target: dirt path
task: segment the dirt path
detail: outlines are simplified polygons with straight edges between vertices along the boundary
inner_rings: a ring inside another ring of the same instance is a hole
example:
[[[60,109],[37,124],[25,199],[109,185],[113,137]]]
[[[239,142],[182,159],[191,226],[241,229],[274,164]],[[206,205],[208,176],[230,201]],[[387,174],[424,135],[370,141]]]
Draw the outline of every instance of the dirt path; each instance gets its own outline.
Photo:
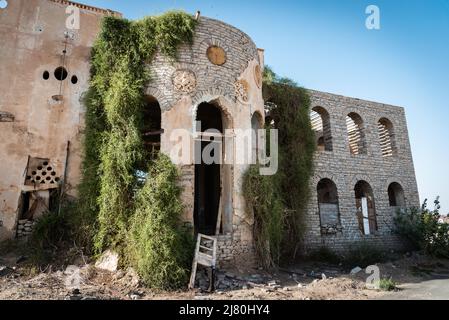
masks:
[[[57,269],[49,267],[45,270],[38,270],[24,266],[16,261],[16,257],[0,257],[0,300],[127,300],[181,299],[198,300],[239,300],[243,299],[256,300],[349,300],[388,299],[392,300],[409,299],[449,299],[449,262],[435,260],[417,255],[378,265],[382,278],[390,278],[397,282],[400,290],[393,292],[386,292],[378,290],[367,290],[366,285],[367,274],[363,271],[351,276],[348,270],[338,266],[313,263],[297,265],[274,274],[265,273],[260,270],[248,270],[242,273],[237,270],[219,272],[217,276],[216,291],[212,294],[202,291],[155,292],[140,285],[138,276],[131,270],[111,272],[99,270],[91,265],[69,266]],[[203,288],[207,288],[204,273],[199,285]]]

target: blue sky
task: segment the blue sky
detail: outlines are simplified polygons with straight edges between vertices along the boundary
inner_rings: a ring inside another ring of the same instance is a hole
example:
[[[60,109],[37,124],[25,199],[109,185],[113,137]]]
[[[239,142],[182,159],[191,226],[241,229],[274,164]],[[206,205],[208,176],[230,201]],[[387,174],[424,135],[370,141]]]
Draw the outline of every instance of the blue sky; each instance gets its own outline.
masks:
[[[170,9],[181,9],[193,13],[199,10],[206,16],[219,19],[238,27],[251,36],[258,46],[266,50],[266,62],[280,75],[289,77],[308,88],[397,105],[405,106],[421,201],[428,197],[431,204],[437,195],[441,196],[443,213],[449,213],[449,150],[447,142],[449,138],[449,81],[449,0],[314,0],[278,1],[250,0],[243,1],[181,0],[79,0],[84,3],[122,12],[125,17],[133,19],[161,13]],[[371,4],[379,6],[381,15],[381,30],[369,30],[365,28],[365,8]]]

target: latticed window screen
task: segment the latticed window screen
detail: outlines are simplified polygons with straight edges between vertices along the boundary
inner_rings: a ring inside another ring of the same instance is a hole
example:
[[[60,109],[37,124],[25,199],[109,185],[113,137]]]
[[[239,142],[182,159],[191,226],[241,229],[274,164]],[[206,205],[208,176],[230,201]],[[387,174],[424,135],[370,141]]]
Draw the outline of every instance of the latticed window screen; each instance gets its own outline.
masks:
[[[349,114],[346,118],[347,131],[350,151],[352,155],[366,154],[365,139],[363,128],[363,123],[361,119],[358,115],[353,114]]]
[[[51,163],[49,159],[35,158],[30,157],[28,163],[25,182],[25,185],[33,186],[40,185],[44,185],[47,187],[57,187],[59,182],[61,178],[58,174],[56,167]]]
[[[378,127],[380,143],[382,155],[385,157],[389,157],[395,155],[395,147],[393,129],[391,122],[390,122],[386,119],[381,119],[378,123]]]

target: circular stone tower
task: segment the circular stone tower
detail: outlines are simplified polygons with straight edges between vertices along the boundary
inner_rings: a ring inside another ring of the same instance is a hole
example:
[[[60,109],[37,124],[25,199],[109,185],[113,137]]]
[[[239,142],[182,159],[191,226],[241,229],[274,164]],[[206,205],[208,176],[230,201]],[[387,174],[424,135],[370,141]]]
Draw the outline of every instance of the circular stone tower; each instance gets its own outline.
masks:
[[[177,61],[171,61],[158,53],[149,67],[151,75],[151,81],[146,90],[148,117],[152,117],[151,122],[161,122],[156,126],[161,134],[160,139],[154,139],[149,145],[160,145],[161,152],[170,156],[174,162],[178,164],[182,173],[181,182],[183,189],[182,198],[184,205],[184,221],[193,227],[196,233],[211,235],[218,235],[218,260],[220,265],[245,263],[252,264],[254,255],[252,229],[254,219],[246,210],[242,187],[243,176],[249,165],[249,161],[236,161],[237,155],[248,146],[240,139],[242,132],[250,132],[263,127],[264,117],[264,103],[262,95],[263,50],[258,49],[250,37],[243,32],[223,22],[200,16],[192,45],[183,45],[179,48]],[[203,160],[205,152],[212,155],[214,163]],[[254,153],[254,142],[249,141],[249,151]]]

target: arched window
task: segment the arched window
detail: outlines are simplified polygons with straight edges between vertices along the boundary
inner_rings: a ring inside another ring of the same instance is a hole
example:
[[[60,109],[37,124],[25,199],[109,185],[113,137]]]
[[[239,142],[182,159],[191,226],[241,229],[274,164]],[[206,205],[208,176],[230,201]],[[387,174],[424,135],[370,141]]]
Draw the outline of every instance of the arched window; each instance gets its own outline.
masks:
[[[390,120],[386,119],[387,118],[383,118],[378,121],[378,125],[379,137],[382,154],[385,157],[393,156],[396,155],[396,146],[394,136],[393,126]]]
[[[320,218],[321,230],[323,234],[335,233],[340,225],[340,218],[338,196],[337,188],[335,184],[332,180],[328,179],[323,179],[318,182],[317,189],[318,202]]]
[[[262,129],[263,127],[263,121],[262,117],[259,112],[255,112],[252,117],[251,119],[252,137],[251,142],[252,140],[252,161],[253,163],[257,163],[258,153],[259,148],[258,135],[258,130]]]
[[[317,146],[318,151],[333,151],[332,140],[330,121],[330,117],[329,114],[324,108],[317,106],[312,109],[310,113],[311,124],[316,136]]]
[[[349,113],[346,118],[347,131],[350,151],[352,155],[366,154],[366,145],[364,127],[363,120],[358,114],[354,113]]]
[[[161,125],[161,111],[159,103],[155,97],[151,96],[146,96],[145,101],[145,105],[143,111],[143,120],[142,133],[145,149],[147,151],[147,155],[151,160],[159,153],[161,145],[161,135],[163,132]]]
[[[402,187],[399,183],[395,182],[394,182],[389,185],[388,189],[389,205],[392,207],[401,207],[401,208],[405,207],[405,200],[404,191]]]
[[[368,235],[373,233],[378,230],[377,222],[375,204],[373,192],[371,186],[365,181],[358,181],[354,189],[355,193],[356,205],[357,210],[356,213],[358,220],[359,224],[359,228],[362,234]]]

